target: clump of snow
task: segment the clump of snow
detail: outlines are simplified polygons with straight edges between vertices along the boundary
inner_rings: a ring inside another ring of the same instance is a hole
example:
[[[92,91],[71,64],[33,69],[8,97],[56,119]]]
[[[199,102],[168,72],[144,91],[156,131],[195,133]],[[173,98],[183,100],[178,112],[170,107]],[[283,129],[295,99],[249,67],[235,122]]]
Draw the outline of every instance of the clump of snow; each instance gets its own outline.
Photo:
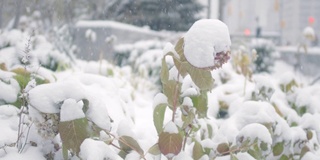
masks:
[[[158,93],[154,98],[153,103],[153,107],[155,107],[159,105],[160,104],[167,104],[168,102],[168,98],[162,93]]]
[[[80,157],[83,159],[90,160],[105,159],[120,160],[122,159],[110,146],[103,142],[90,139],[85,139],[81,145],[80,148]]]
[[[272,138],[267,128],[264,126],[260,124],[256,123],[252,123],[252,124],[247,125],[241,129],[237,137],[238,142],[241,138],[242,140],[241,136],[242,138],[243,136],[245,141],[248,137],[251,143],[257,138],[261,141],[262,141],[269,144],[270,146],[272,143]]]
[[[6,76],[2,74],[6,72],[4,72],[0,70],[0,83],[0,87],[2,91],[0,93],[0,105],[6,103],[12,103],[16,101],[17,100],[17,96],[20,90],[20,87],[18,83],[15,79],[11,78],[7,78],[3,79],[1,77],[5,77]]]
[[[225,53],[230,50],[231,42],[229,33],[228,28],[224,23],[219,20],[215,19],[202,19],[195,22],[185,35],[184,38],[184,54],[188,62],[192,65],[199,68],[208,68],[216,66],[215,61],[216,61],[215,57],[216,57],[218,53]]]
[[[191,98],[189,97],[185,97],[183,100],[183,101],[182,105],[191,106],[193,106],[193,103]]]
[[[61,107],[60,116],[60,121],[69,121],[77,119],[84,118],[85,116],[85,115],[82,110],[83,104],[82,104],[78,102],[73,99],[65,99]]]
[[[163,132],[174,133],[179,133],[178,129],[176,125],[176,124],[171,121],[169,121],[165,126]]]
[[[60,83],[44,84],[36,87],[33,89],[29,91],[29,97],[31,106],[35,107],[38,110],[44,113],[59,113],[60,109],[59,109],[64,100],[69,99],[67,98],[72,98],[78,101],[86,97],[84,96],[85,91],[81,84],[78,82],[66,81],[68,82]]]

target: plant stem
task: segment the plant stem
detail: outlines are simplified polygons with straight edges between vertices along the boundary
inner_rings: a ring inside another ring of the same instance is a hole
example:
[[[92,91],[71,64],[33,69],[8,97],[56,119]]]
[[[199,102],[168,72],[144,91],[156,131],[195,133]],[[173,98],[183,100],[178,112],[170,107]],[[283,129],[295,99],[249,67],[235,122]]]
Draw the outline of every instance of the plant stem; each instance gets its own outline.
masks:
[[[192,128],[190,128],[189,132],[186,132],[186,134],[184,138],[183,148],[183,152],[185,150],[186,142],[189,135],[191,134]]]
[[[173,106],[172,121],[173,123],[175,120],[175,115],[177,107],[178,94],[179,84],[179,73],[180,75],[179,70],[177,74],[177,79],[174,92]]]

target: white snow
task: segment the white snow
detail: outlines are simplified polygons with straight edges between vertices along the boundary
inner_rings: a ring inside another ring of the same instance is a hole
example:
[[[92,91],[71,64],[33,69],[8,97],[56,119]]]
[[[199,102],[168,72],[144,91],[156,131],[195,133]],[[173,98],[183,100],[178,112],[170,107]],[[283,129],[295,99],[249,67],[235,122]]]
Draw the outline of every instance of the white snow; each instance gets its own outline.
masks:
[[[174,133],[179,133],[178,129],[176,125],[176,124],[171,121],[169,121],[165,126],[163,132]]]
[[[191,106],[193,106],[193,103],[191,98],[189,97],[184,97],[182,105]]]
[[[195,22],[185,35],[184,38],[184,54],[188,62],[192,65],[199,68],[206,68],[211,67],[215,65],[214,60],[217,53],[221,52],[225,52],[229,50],[231,45],[231,42],[229,33],[228,28],[224,23],[219,20],[215,19],[202,19]]]
[[[166,96],[162,93],[159,93],[155,95],[153,102],[153,106],[154,108],[160,104],[168,104],[168,101],[166,100],[168,100]]]
[[[267,128],[264,126],[260,124],[256,123],[252,123],[252,124],[247,125],[240,130],[238,136],[237,136],[238,138],[237,139],[241,137],[244,137],[244,140],[246,140],[246,138],[249,138],[251,143],[257,138],[261,141],[266,143],[270,145],[272,144],[272,138]]]
[[[90,139],[85,139],[83,143],[81,144],[80,149],[80,157],[83,159],[90,160],[105,159],[120,160],[122,159],[110,146],[103,142]]]
[[[73,99],[65,99],[61,107],[60,116],[60,121],[71,121],[77,119],[84,118],[85,116],[85,115],[82,110],[83,104],[80,103]]]

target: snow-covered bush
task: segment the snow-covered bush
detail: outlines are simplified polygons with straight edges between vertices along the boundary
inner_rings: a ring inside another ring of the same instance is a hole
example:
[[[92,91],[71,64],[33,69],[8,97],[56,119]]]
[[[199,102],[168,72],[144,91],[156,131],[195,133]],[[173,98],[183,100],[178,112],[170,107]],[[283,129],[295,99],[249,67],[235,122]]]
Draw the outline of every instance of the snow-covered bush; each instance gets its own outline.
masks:
[[[159,76],[161,67],[161,59],[163,54],[163,50],[162,49],[165,45],[165,43],[161,41],[157,40],[147,40],[143,41],[140,41],[133,44],[124,44],[115,46],[115,54],[116,52],[115,58],[116,64],[120,66],[131,66],[134,72],[141,76],[148,78],[149,78],[155,83],[159,84],[160,82]]]
[[[273,65],[275,57],[275,47],[272,41],[264,39],[259,38],[257,39],[253,39],[251,43],[251,48],[255,50],[257,54],[257,57],[255,61],[254,72],[270,72],[270,70]]]

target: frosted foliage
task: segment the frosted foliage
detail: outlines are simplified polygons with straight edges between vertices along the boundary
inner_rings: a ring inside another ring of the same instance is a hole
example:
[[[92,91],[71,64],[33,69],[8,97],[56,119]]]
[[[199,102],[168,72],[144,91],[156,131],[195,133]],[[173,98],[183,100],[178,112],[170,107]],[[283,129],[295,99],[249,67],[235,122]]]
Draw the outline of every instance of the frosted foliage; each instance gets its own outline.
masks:
[[[252,124],[247,125],[241,129],[237,137],[237,139],[241,139],[241,137],[251,138],[250,139],[251,142],[257,138],[262,141],[269,144],[272,144],[272,138],[267,128],[264,126],[260,124],[256,123],[252,123]]]
[[[77,119],[84,118],[85,116],[85,115],[82,110],[83,104],[79,103],[78,103],[73,99],[68,99],[64,101],[61,107],[60,117],[60,121],[69,121]]]
[[[19,85],[16,80],[12,79],[8,79],[10,80],[6,82],[8,83],[3,82],[0,78],[0,87],[2,91],[0,91],[0,103],[1,105],[2,101],[11,103],[16,101],[17,99],[17,94],[18,94],[20,89]],[[4,91],[6,92],[3,92]]]
[[[178,133],[178,129],[176,125],[176,124],[171,121],[170,121],[165,125],[164,130],[164,132],[173,133]]]
[[[231,44],[230,36],[229,33],[228,28],[224,23],[219,20],[215,19],[202,19],[195,22],[189,30],[184,37],[184,54],[188,62],[192,65],[199,68],[206,68],[215,66],[215,57],[217,53],[229,51]]]
[[[44,113],[58,113],[59,111],[59,103],[62,103],[65,99],[70,98],[72,97],[73,99],[78,100],[82,99],[86,96],[82,93],[85,93],[83,88],[80,86],[82,85],[75,82],[68,81],[68,82],[61,83],[45,84],[39,86],[29,91],[30,104],[34,107],[40,111]]]

